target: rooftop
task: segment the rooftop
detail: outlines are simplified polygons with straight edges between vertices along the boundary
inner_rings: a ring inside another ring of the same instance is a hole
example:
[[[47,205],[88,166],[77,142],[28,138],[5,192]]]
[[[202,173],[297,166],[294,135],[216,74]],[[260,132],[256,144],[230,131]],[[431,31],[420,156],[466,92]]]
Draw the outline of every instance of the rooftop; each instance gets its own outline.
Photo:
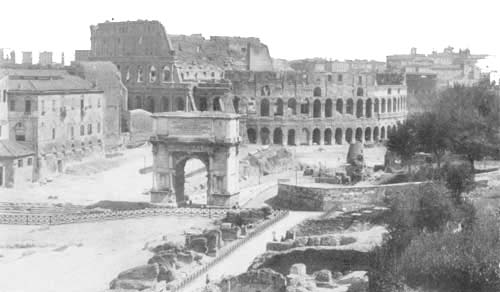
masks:
[[[34,153],[33,149],[30,147],[28,143],[23,143],[14,141],[6,140],[0,140],[0,158],[11,158],[22,157],[27,156],[35,154]]]

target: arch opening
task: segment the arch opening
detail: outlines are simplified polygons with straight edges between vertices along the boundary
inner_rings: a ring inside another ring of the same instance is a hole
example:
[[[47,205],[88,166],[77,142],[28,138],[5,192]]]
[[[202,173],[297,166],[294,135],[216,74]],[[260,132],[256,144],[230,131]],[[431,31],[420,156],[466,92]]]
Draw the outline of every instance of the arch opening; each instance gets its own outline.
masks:
[[[273,144],[280,145],[284,144],[283,143],[283,133],[281,129],[282,128],[276,128],[273,133]]]
[[[208,174],[207,170],[208,162],[201,157],[195,156],[191,156],[180,160],[177,164],[175,168],[174,187],[177,203],[180,204],[184,203],[189,204],[191,203],[196,204],[206,205],[207,201],[209,186]]]
[[[266,145],[270,144],[270,132],[268,128],[264,127],[262,128],[261,128],[260,132],[261,144]]]
[[[295,131],[294,129],[290,129],[288,130],[287,141],[287,145],[291,146],[295,146],[296,145],[295,138]]]
[[[317,128],[316,127],[313,131],[313,135],[312,139],[313,145],[320,145],[321,139],[321,131]]]
[[[324,134],[324,144],[327,145],[331,145],[332,143],[332,130],[328,128],[329,129],[325,129]]]

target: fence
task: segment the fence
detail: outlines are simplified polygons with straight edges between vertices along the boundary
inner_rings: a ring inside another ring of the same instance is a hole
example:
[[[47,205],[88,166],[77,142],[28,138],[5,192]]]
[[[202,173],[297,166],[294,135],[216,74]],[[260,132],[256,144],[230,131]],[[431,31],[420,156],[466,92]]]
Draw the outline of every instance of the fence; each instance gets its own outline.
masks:
[[[0,224],[34,225],[55,225],[77,223],[124,219],[145,217],[162,216],[190,216],[216,218],[221,218],[225,216],[227,212],[233,209],[203,208],[149,208],[147,209],[119,211],[111,211],[99,213],[86,213],[80,214],[76,213],[70,214],[0,214]]]
[[[259,235],[265,230],[288,215],[290,211],[276,211],[275,216],[271,219],[256,227],[254,230],[250,231],[246,237],[240,240],[235,241],[220,249],[216,257],[212,260],[201,267],[177,283],[172,285],[167,285],[167,287],[158,292],[164,292],[168,291],[175,292],[180,291],[190,283],[208,271],[212,267],[220,262],[231,254],[237,249],[250,240]]]

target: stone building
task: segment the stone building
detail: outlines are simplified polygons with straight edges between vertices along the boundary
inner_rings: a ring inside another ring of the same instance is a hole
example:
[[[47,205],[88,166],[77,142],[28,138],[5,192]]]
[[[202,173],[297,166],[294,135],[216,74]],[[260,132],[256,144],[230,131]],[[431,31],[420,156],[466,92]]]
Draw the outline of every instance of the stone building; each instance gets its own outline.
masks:
[[[383,73],[384,67],[382,62],[359,60],[341,62],[315,59],[290,62],[272,59],[266,46],[257,38],[222,37],[218,36],[206,39],[199,35],[184,36],[168,35],[160,21],[131,21],[127,22],[106,22],[91,27],[91,60],[104,60],[114,62],[121,72],[122,80],[128,90],[128,109],[143,109],[151,113],[186,110],[237,112],[241,115],[240,124],[243,141],[252,143],[293,145],[338,144],[355,141],[374,142],[386,138],[389,131],[406,117],[406,88],[402,74],[394,73],[389,74]]]
[[[54,53],[45,51],[39,53],[39,65],[42,66],[51,66],[53,63],[53,54]]]
[[[9,140],[28,144],[34,150],[35,156],[33,163],[35,180],[49,176],[63,171],[66,164],[94,155],[101,155],[103,151],[103,102],[104,98],[103,91],[97,89],[89,82],[60,70],[18,70],[12,69],[5,72],[0,81],[0,90],[6,94],[8,102]]]

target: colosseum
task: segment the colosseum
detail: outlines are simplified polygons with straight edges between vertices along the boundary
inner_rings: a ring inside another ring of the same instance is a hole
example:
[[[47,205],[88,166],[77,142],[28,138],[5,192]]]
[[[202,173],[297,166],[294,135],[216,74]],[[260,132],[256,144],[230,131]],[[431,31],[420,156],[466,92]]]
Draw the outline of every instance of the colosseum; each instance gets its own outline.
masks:
[[[257,144],[304,145],[327,145],[351,143],[355,141],[374,143],[386,138],[407,115],[407,91],[403,74],[386,72],[385,63],[365,60],[345,61],[333,61],[321,59],[290,61],[271,58],[268,48],[257,38],[225,37],[211,37],[207,39],[198,34],[188,36],[182,35],[168,35],[160,21],[105,22],[91,27],[91,49],[83,59],[111,61],[115,63],[128,90],[128,110],[140,108],[150,112],[187,110],[235,112],[241,114],[241,134],[245,142]]]

